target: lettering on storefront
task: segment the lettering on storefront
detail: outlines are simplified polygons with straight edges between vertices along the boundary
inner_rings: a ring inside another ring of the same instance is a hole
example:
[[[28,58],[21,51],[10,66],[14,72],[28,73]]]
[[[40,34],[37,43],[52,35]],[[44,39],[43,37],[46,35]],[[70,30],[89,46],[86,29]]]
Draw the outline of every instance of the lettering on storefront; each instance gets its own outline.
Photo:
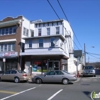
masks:
[[[0,53],[0,58],[7,57],[14,57],[18,56],[18,53],[16,52],[4,52]]]

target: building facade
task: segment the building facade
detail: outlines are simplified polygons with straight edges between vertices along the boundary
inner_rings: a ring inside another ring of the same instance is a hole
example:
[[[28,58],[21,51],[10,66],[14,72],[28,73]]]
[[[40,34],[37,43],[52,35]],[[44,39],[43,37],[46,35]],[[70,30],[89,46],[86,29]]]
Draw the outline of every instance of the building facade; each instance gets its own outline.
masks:
[[[14,68],[23,70],[27,72],[28,73],[33,72],[44,72],[50,70],[56,69],[56,70],[60,69],[64,70],[69,70],[68,65],[68,60],[73,52],[73,32],[71,28],[69,23],[65,20],[59,20],[47,21],[43,22],[42,20],[29,21],[29,20],[22,16],[18,16],[17,18],[8,17],[0,21],[0,70],[6,70]]]
[[[24,52],[22,52],[20,53],[22,61],[24,62],[25,70],[25,71],[29,73],[30,71],[30,66],[33,73],[34,72],[44,72],[50,70],[54,70],[54,69],[58,70],[63,69],[64,71],[64,69],[68,70],[68,63],[69,53],[73,52],[73,33],[69,24],[66,20],[58,20],[43,22],[40,20],[38,21],[31,21],[30,24],[34,26],[33,31],[32,29],[33,34],[30,32],[29,36],[22,39],[26,40],[25,41],[25,47]]]
[[[19,60],[20,46],[19,44],[21,39],[21,29],[20,24],[22,17],[20,16],[16,18],[8,17],[6,18],[1,21],[0,22],[0,70],[4,71],[12,68],[18,68],[19,70],[19,62],[20,64]]]

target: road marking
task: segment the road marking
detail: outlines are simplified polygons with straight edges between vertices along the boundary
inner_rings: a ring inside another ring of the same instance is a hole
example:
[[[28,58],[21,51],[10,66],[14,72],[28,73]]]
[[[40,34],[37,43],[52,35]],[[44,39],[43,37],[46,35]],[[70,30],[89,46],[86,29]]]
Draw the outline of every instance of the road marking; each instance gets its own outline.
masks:
[[[39,86],[31,88],[25,90],[12,95],[5,97],[1,99],[0,100],[5,100],[12,97],[23,93],[34,89],[42,85],[39,85]]]
[[[46,100],[51,100],[58,94],[62,91],[64,90],[62,89],[58,91],[49,98]]]
[[[17,92],[8,91],[0,90],[0,93],[4,93],[11,94],[16,94]]]

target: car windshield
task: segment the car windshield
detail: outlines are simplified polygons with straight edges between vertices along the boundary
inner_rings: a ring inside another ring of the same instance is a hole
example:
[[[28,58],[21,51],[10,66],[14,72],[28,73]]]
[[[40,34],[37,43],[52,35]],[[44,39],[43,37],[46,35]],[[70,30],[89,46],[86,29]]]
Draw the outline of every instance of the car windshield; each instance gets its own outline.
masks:
[[[27,73],[21,70],[18,70],[19,73]]]
[[[83,68],[87,70],[88,69],[94,69],[94,67],[92,66],[86,66]]]
[[[71,74],[65,70],[62,71],[68,74]]]

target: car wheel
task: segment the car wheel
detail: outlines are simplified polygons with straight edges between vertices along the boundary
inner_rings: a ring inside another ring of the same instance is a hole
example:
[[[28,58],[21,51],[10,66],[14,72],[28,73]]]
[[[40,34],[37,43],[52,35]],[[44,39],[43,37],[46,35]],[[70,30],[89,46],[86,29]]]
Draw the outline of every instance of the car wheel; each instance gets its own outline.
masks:
[[[36,78],[36,83],[39,84],[43,83],[42,82],[42,81],[39,77],[37,80]]]
[[[93,76],[96,77],[96,75]]]
[[[15,83],[19,83],[19,81],[20,81],[18,77],[15,77],[14,81]]]
[[[62,83],[65,85],[68,84],[69,80],[68,82],[68,79],[63,79]]]

